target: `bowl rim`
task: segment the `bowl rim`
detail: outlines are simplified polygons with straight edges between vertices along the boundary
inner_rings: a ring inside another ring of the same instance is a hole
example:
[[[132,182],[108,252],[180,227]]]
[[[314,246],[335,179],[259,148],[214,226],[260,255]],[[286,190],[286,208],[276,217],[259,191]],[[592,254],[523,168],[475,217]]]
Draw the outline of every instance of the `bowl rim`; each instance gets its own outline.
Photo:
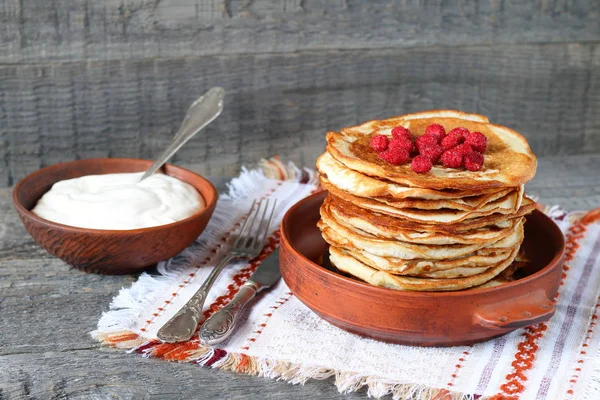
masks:
[[[553,258],[542,268],[538,271],[521,279],[494,287],[470,289],[455,291],[406,291],[375,286],[367,283],[346,277],[329,270],[307,258],[292,245],[288,236],[287,231],[289,228],[289,218],[301,205],[315,197],[327,195],[327,191],[323,190],[302,199],[292,206],[285,214],[280,225],[281,239],[282,246],[293,254],[294,258],[304,260],[308,265],[319,273],[325,273],[336,281],[341,285],[351,285],[351,287],[365,291],[373,291],[382,295],[391,295],[421,298],[425,297],[430,298],[437,298],[463,296],[476,296],[494,292],[508,291],[536,280],[541,277],[552,272],[552,270],[558,266],[565,255],[565,238],[563,233],[554,221],[540,210],[536,209],[532,212],[539,215],[556,235],[550,235],[559,237],[559,246]]]
[[[87,158],[84,159],[68,161],[55,164],[41,168],[29,174],[21,179],[14,187],[12,193],[13,204],[20,214],[25,215],[39,224],[43,224],[49,227],[71,233],[103,235],[111,235],[120,234],[135,235],[159,231],[159,230],[172,228],[199,218],[206,212],[211,212],[218,200],[218,192],[212,183],[207,179],[201,175],[182,167],[167,163],[163,165],[159,171],[163,173],[165,167],[167,167],[189,173],[198,177],[207,184],[212,194],[212,201],[207,202],[205,196],[201,193],[197,187],[189,183],[203,198],[205,203],[205,207],[184,219],[167,224],[150,227],[125,230],[105,229],[98,229],[79,227],[59,223],[43,218],[32,212],[22,205],[18,198],[18,192],[26,181],[38,175],[46,173],[50,170],[58,167],[72,165],[82,162],[96,162],[132,161],[137,162],[142,161],[152,163],[152,160],[133,158]]]

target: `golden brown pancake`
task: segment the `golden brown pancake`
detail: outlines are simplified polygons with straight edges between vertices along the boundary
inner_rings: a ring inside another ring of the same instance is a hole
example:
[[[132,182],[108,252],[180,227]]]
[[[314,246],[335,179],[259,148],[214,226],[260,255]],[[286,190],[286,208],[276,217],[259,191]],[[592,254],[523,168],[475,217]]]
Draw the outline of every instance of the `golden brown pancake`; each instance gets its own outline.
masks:
[[[514,190],[514,188],[487,188],[474,190],[465,190],[447,189],[439,190],[404,186],[387,180],[382,178],[377,178],[366,175],[348,168],[326,152],[321,155],[318,159],[316,165],[320,175],[328,180],[331,184],[339,189],[353,194],[360,197],[365,197],[387,201],[391,203],[397,199],[440,200],[456,199],[461,200],[468,197],[477,196],[493,193],[498,193],[499,191]]]
[[[508,249],[520,245],[523,239],[523,222],[519,223],[515,229],[510,231],[507,235],[494,242],[464,245],[465,244],[439,245],[416,244],[394,240],[380,239],[361,231],[351,230],[339,224],[322,211],[320,220],[317,225],[323,234],[323,238],[331,245],[359,251],[365,251],[378,256],[398,258],[404,260],[425,259],[440,260],[463,257],[483,248]]]
[[[411,276],[425,278],[452,278],[470,276],[484,272],[496,264],[505,260],[509,257],[513,249],[509,249],[495,252],[488,256],[482,255],[469,255],[461,258],[449,260],[404,260],[375,256],[366,252],[359,252],[343,248],[350,255],[367,265],[394,275]]]
[[[442,245],[457,244],[468,244],[487,243],[501,238],[507,236],[510,230],[514,229],[522,217],[506,220],[507,223],[501,226],[495,225],[491,225],[469,231],[464,231],[459,234],[455,234],[446,232],[427,231],[427,227],[423,226],[417,230],[407,229],[403,229],[395,224],[383,225],[372,224],[369,220],[351,214],[331,201],[329,196],[321,207],[340,224],[348,228],[366,232],[379,238],[403,241],[413,243]]]
[[[330,247],[330,261],[336,268],[373,285],[392,289],[418,291],[455,291],[481,285],[493,279],[511,264],[518,251],[516,248],[507,259],[482,273],[468,277],[441,279],[408,277],[393,275],[368,266],[348,254],[345,250],[335,247]]]
[[[448,224],[448,225],[432,223],[427,224],[415,222],[360,208],[351,202],[335,196],[330,193],[325,201],[337,205],[336,209],[348,218],[359,218],[364,220],[368,223],[375,226],[392,231],[396,229],[403,229],[417,231],[436,232],[454,234],[460,234],[464,232],[492,225],[503,226],[508,226],[506,223],[508,219],[521,217],[532,212],[535,208],[535,203],[530,199],[525,196],[522,204],[518,211],[508,216],[503,214],[493,214],[477,218],[464,220],[457,224]]]
[[[405,186],[440,190],[449,188],[467,190],[472,190],[485,188],[514,187],[521,186],[533,178],[537,167],[537,161],[525,139],[518,133],[505,127],[485,122],[478,116],[447,110],[441,110],[408,115],[380,121],[371,121],[358,126],[343,129],[341,133],[327,132],[327,152],[337,160],[349,168],[367,175],[391,181]],[[457,127],[464,127],[472,131],[479,131],[487,137],[488,141],[484,164],[481,170],[475,172],[444,167],[437,165],[427,174],[419,174],[413,171],[409,164],[394,166],[380,159],[377,154],[370,146],[370,139],[377,134],[390,135],[393,128],[399,125],[408,128],[415,137],[423,135],[427,126],[435,123],[442,125],[448,131]]]
[[[443,225],[456,224],[466,220],[482,217],[496,213],[505,214],[514,214],[520,207],[523,196],[520,190],[513,191],[500,198],[493,201],[473,211],[465,211],[448,208],[433,209],[403,208],[392,207],[372,199],[355,196],[347,192],[342,191],[331,185],[326,178],[320,177],[321,184],[327,190],[334,195],[354,204],[362,208],[400,218],[410,221],[426,224],[438,224]]]

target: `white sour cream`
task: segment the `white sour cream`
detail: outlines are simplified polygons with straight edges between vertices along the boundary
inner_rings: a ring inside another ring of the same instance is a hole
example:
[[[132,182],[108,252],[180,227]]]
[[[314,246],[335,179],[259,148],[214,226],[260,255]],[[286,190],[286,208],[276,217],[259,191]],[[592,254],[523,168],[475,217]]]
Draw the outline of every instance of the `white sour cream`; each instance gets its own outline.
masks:
[[[32,212],[45,219],[67,225],[86,228],[110,230],[128,230],[163,225],[182,220],[205,208],[205,202],[201,195],[190,185],[175,178],[162,174],[155,174],[140,182],[143,173],[116,173],[118,174],[92,175],[57,182],[37,203]]]

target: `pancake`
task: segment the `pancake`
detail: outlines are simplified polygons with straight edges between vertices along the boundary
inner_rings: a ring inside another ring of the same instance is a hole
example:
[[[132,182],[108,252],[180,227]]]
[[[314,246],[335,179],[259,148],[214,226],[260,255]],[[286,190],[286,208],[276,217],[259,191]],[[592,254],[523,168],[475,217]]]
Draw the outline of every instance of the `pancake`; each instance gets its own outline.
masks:
[[[331,216],[340,224],[348,228],[366,232],[380,238],[396,240],[413,243],[443,245],[446,244],[470,244],[485,243],[496,240],[506,236],[516,225],[522,217],[506,220],[507,224],[501,224],[501,226],[491,225],[458,234],[427,231],[427,227],[423,226],[418,230],[407,229],[403,229],[395,225],[393,220],[390,224],[373,224],[368,220],[357,216],[342,207],[338,207],[335,202],[331,202],[329,196],[324,202],[323,206]]]
[[[521,187],[517,188],[508,188],[495,192],[481,195],[477,194],[460,199],[430,200],[423,200],[414,198],[398,199],[392,199],[384,197],[371,197],[371,199],[395,208],[404,209],[408,209],[412,208],[420,210],[431,210],[450,209],[462,211],[477,211],[485,208],[487,204],[491,203],[512,193],[521,191]]]
[[[487,204],[505,196],[514,191],[522,190],[522,187],[516,188],[504,188],[484,191],[484,193],[462,192],[462,198],[446,198],[440,195],[435,198],[422,199],[418,197],[417,191],[426,191],[429,197],[434,197],[435,193],[440,191],[413,188],[411,196],[398,197],[384,196],[374,196],[369,194],[373,191],[367,189],[371,186],[371,181],[380,182],[376,179],[351,171],[344,167],[337,168],[340,164],[325,152],[317,161],[317,167],[321,175],[322,181],[340,191],[351,193],[356,196],[369,198],[396,208],[413,208],[423,210],[436,210],[446,208],[467,211],[473,211],[481,209]],[[326,165],[335,165],[338,170],[346,169],[340,175]],[[396,189],[393,193],[400,193]],[[399,188],[398,184],[393,185]]]
[[[355,127],[344,128],[341,133],[327,132],[327,153],[350,169],[371,176],[394,182],[405,186],[441,190],[449,188],[467,190],[521,186],[534,177],[538,161],[531,151],[527,142],[520,134],[507,128],[484,121],[480,116],[447,110],[423,112],[380,121],[371,121]],[[372,136],[378,134],[390,135],[395,126],[401,125],[411,130],[412,135],[417,137],[423,135],[426,127],[433,123],[440,124],[448,131],[456,127],[464,127],[472,131],[482,132],[487,138],[488,144],[482,169],[478,171],[470,171],[447,168],[436,164],[428,174],[419,174],[412,171],[409,164],[394,166],[378,158],[377,153],[371,149],[369,142]]]
[[[401,230],[406,230],[446,233],[459,235],[465,232],[493,225],[499,227],[505,227],[509,226],[508,218],[517,218],[527,214],[535,209],[535,204],[531,199],[524,197],[522,204],[518,211],[508,216],[501,214],[493,214],[482,217],[464,220],[459,224],[444,225],[440,224],[427,224],[410,221],[363,209],[350,202],[330,194],[325,201],[336,206],[336,211],[340,211],[344,218],[362,219],[367,224],[394,232]]]
[[[392,289],[416,291],[453,291],[465,289],[481,285],[491,280],[498,275],[511,264],[519,249],[515,248],[507,259],[482,273],[467,277],[445,279],[419,278],[398,276],[387,273],[368,266],[351,256],[345,250],[335,247],[330,247],[330,261],[336,268],[375,286],[383,287]]]
[[[411,235],[417,236],[420,240],[415,241],[411,240],[401,240],[396,237],[390,238],[372,233],[364,230],[350,223],[348,219],[336,217],[335,212],[332,212],[332,208],[328,202],[324,202],[320,209],[320,213],[322,222],[341,234],[346,234],[353,233],[366,238],[388,243],[393,242],[400,243],[406,246],[429,246],[434,248],[447,247],[453,245],[489,245],[507,237],[515,233],[519,228],[518,226],[524,222],[523,218],[514,219],[511,225],[506,228],[493,231],[493,235],[477,234],[481,231],[470,232],[470,234],[458,235],[453,235],[458,241],[452,242],[451,236],[444,235],[434,232],[425,232],[421,234],[414,232],[401,231],[400,235],[406,236]]]
[[[475,211],[465,211],[442,208],[434,210],[425,210],[414,208],[398,208],[390,206],[372,199],[355,196],[332,186],[326,177],[320,177],[321,185],[334,195],[363,208],[401,218],[411,221],[432,224],[432,223],[443,224],[455,224],[464,220],[490,215],[495,213],[506,214],[511,214],[516,212],[519,208],[523,198],[522,189],[515,190],[502,197],[482,206]]]
[[[365,252],[354,251],[343,248],[348,254],[362,262],[368,266],[395,275],[409,276],[425,278],[450,278],[470,276],[482,273],[492,267],[496,264],[504,261],[511,255],[514,248],[503,250],[497,250],[487,255],[478,255],[477,252],[458,259],[444,260],[403,260],[395,258],[378,256]]]
[[[392,203],[397,199],[440,200],[457,200],[461,205],[463,199],[475,196],[479,196],[502,191],[510,191],[515,188],[493,188],[479,189],[475,192],[472,190],[438,190],[403,186],[390,181],[369,176],[350,169],[338,161],[326,152],[321,155],[317,160],[316,166],[321,176],[326,178],[332,185],[339,189],[353,194],[357,196],[378,199]]]
[[[383,240],[364,232],[351,230],[339,224],[321,209],[321,219],[317,225],[321,231],[326,242],[333,246],[348,248],[352,250],[365,251],[379,256],[400,258],[404,260],[423,259],[429,259],[440,260],[464,256],[483,248],[507,249],[521,244],[523,238],[523,223],[521,222],[505,237],[494,242],[468,245],[457,244],[453,245],[430,245],[416,244],[392,240]]]
[[[477,288],[485,288],[494,287],[515,281],[516,279],[514,275],[517,270],[522,267],[522,261],[518,261],[521,251],[519,251],[515,259],[512,264],[491,280],[483,284],[476,287]]]

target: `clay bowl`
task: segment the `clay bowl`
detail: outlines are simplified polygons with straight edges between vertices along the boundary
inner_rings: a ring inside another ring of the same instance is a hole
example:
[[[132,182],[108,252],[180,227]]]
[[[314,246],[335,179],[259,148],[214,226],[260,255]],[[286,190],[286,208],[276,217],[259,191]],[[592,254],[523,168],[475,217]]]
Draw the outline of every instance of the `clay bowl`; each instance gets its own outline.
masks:
[[[293,294],[317,314],[332,324],[350,332],[383,341],[410,345],[431,346],[464,345],[486,340],[505,334],[516,329],[548,320],[554,313],[553,299],[558,289],[562,271],[564,251],[564,237],[555,223],[541,212],[536,210],[526,218],[524,248],[532,262],[521,279],[498,287],[451,292],[409,292],[376,287],[342,275],[321,265],[328,248],[315,224],[319,219],[319,208],[328,193],[321,192],[302,200],[288,211],[282,222],[280,254],[282,276]]]
[[[85,175],[144,171],[151,165],[151,161],[136,159],[109,159],[101,158],[81,160],[57,164],[39,170],[22,179],[13,189],[13,202],[27,230],[36,242],[49,252],[75,268],[88,272],[107,274],[126,274],[140,271],[177,254],[194,242],[206,226],[216,206],[217,192],[213,185],[204,178],[188,170],[168,164],[161,171],[191,185],[202,195],[206,203],[206,208],[183,220],[169,224],[155,227],[130,230],[101,230],[73,227],[49,221],[30,212],[42,195],[50,189],[53,184],[61,180],[79,177]]]

